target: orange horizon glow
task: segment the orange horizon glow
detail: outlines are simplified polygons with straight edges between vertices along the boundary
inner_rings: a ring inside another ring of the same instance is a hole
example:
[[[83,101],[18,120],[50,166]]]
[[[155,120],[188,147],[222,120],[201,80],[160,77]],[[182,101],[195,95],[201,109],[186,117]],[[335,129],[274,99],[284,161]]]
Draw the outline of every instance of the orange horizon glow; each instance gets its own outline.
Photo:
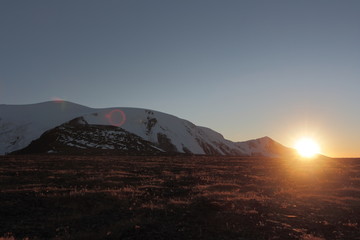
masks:
[[[52,100],[54,102],[59,103],[63,103],[65,100],[61,98],[57,97],[53,97]]]

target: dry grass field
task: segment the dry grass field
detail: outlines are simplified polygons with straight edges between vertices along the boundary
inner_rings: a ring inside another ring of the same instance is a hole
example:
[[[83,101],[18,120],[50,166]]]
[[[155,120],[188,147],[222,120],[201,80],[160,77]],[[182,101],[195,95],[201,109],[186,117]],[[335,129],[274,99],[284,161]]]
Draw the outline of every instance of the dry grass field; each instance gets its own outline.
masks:
[[[194,239],[360,239],[360,159],[319,159],[311,161],[303,161],[299,159],[280,159],[228,157],[182,156],[160,156],[154,157],[136,156],[3,156],[0,159],[0,239]]]

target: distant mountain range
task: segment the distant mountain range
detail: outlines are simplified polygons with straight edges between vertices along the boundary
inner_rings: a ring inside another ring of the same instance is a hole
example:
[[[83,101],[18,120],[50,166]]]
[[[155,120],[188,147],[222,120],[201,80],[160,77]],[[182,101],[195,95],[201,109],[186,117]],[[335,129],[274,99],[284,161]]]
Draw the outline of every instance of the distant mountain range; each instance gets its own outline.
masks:
[[[24,154],[107,154],[129,155],[186,154],[220,155],[278,157],[291,154],[295,151],[280,144],[268,137],[242,142],[233,142],[226,139],[220,134],[208,128],[197,126],[189,121],[167,114],[151,110],[135,108],[116,108],[96,109],[64,101],[54,101],[36,104],[24,105],[0,105],[0,155],[13,153]]]

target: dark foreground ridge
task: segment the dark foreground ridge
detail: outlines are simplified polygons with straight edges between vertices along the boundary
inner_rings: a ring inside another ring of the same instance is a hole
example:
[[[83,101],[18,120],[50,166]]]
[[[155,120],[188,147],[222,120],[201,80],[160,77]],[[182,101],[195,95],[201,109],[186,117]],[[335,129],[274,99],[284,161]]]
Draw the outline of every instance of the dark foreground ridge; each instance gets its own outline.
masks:
[[[40,156],[0,156],[0,238],[11,239],[101,239],[315,239],[358,239],[360,218],[360,160],[350,159],[345,160],[321,158],[305,162],[294,159],[277,159],[246,157],[234,157],[184,156],[180,157],[158,156],[154,157],[138,156],[64,156],[48,155]]]
[[[10,154],[20,155],[23,154],[47,154],[45,153],[64,155],[158,155],[164,152],[153,144],[121,128],[109,125],[101,125],[77,124],[78,119],[61,125],[42,134],[40,138],[33,141],[26,147]]]
[[[25,148],[9,153],[13,155],[36,154],[78,155],[144,155],[148,156],[153,155],[196,155],[184,147],[184,152],[179,152],[166,135],[162,134],[158,134],[156,143],[144,140],[144,139],[119,127],[108,125],[101,125],[89,124],[82,118],[76,118],[71,121],[49,130],[44,133],[37,139],[33,141]],[[287,148],[268,137],[265,137],[260,139],[250,140],[246,142],[250,148],[257,149],[260,145],[264,152],[272,154],[276,156],[287,156],[294,155],[294,150]],[[199,141],[206,155],[223,155],[223,154],[235,156],[244,156],[242,152],[229,149],[224,145],[220,145],[221,152],[217,151],[212,145]],[[254,151],[252,156],[262,156],[262,153]]]

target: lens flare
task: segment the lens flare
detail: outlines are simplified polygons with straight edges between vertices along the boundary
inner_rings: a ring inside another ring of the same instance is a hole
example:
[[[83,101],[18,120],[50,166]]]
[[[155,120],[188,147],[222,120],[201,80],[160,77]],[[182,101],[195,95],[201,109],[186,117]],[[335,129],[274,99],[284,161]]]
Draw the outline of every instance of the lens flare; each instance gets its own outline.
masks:
[[[124,112],[122,110],[118,109],[115,109],[113,110],[107,114],[105,116],[110,124],[113,126],[119,127],[123,125],[126,121],[126,116]]]

